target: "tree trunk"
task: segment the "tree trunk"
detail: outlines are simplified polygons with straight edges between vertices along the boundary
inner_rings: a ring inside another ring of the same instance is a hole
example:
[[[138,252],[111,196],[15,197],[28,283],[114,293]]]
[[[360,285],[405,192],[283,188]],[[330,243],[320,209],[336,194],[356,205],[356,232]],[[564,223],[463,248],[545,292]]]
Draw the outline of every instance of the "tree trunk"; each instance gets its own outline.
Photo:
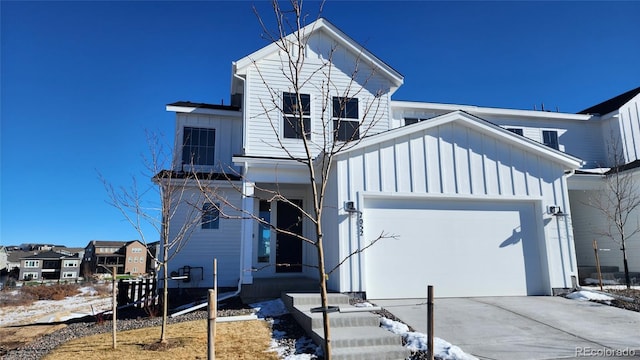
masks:
[[[331,360],[331,351],[330,328],[330,324],[328,312],[328,299],[326,281],[326,277],[322,236],[321,231],[318,234],[318,240],[316,244],[318,253],[318,265],[320,280],[320,285],[321,305],[323,313],[324,347],[324,360]]]
[[[163,243],[163,261],[162,265],[163,269],[163,286],[162,309],[162,319],[161,334],[160,343],[166,343],[167,341],[166,337],[168,310],[168,272],[167,265],[168,251],[168,247]]]
[[[625,280],[627,289],[630,289],[631,287],[630,273],[629,272],[627,255],[626,250],[626,241],[623,239],[621,243],[622,247],[621,248],[623,255],[623,263],[625,275]]]

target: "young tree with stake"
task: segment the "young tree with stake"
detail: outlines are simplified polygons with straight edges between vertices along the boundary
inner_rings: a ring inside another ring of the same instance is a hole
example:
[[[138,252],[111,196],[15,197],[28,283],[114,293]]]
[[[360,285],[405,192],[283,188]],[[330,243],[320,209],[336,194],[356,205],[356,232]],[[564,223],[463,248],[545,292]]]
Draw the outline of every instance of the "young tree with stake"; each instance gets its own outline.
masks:
[[[229,174],[253,184],[255,192],[247,193],[243,187],[235,185],[235,189],[246,196],[285,204],[299,212],[298,224],[303,223],[310,225],[312,230],[302,234],[291,227],[281,227],[254,214],[252,209],[233,208],[241,212],[240,218],[250,218],[277,234],[289,236],[313,247],[317,257],[314,264],[271,264],[277,266],[296,266],[313,267],[317,269],[323,319],[325,359],[331,359],[331,341],[328,310],[327,279],[335,270],[349,258],[360,253],[383,238],[394,237],[383,233],[360,248],[354,250],[331,268],[326,268],[326,257],[324,248],[325,232],[323,225],[323,214],[327,205],[325,201],[334,158],[338,154],[358,144],[362,138],[377,131],[376,126],[384,117],[383,107],[387,89],[370,90],[375,86],[376,72],[370,67],[364,66],[362,60],[363,50],[356,52],[354,61],[339,69],[335,65],[334,56],[345,50],[334,44],[321,55],[321,60],[314,59],[310,62],[306,55],[314,30],[312,25],[305,26],[306,15],[302,11],[302,1],[292,0],[283,9],[277,1],[272,2],[276,30],[272,31],[261,16],[255,11],[266,39],[276,46],[280,57],[279,76],[285,83],[273,84],[271,77],[275,74],[264,72],[253,59],[253,69],[259,79],[261,90],[269,95],[259,99],[261,121],[267,122],[272,132],[270,140],[262,140],[276,153],[281,154],[282,159],[301,166],[305,179],[304,185],[308,187],[310,203],[304,206],[289,195],[278,182],[270,186],[261,186],[245,175],[233,172]],[[201,191],[210,202],[218,201],[232,209],[234,205],[217,199],[215,192],[208,188],[208,182],[198,179]],[[310,105],[312,96],[308,93],[313,93],[314,108]],[[297,140],[292,146],[292,138]]]

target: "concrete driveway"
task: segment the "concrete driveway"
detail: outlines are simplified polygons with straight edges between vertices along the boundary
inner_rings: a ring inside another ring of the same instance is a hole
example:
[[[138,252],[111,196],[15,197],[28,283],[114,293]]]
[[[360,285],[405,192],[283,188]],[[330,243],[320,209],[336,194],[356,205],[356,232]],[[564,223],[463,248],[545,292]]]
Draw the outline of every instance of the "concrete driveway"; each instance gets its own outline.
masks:
[[[460,347],[464,351],[481,359],[573,359],[589,357],[603,359],[640,358],[640,313],[633,312],[591,302],[546,296],[542,297],[493,297],[471,298],[436,298],[435,303],[435,336]],[[427,308],[425,299],[405,299],[401,300],[371,300],[371,302],[383,307],[420,333],[427,333]]]

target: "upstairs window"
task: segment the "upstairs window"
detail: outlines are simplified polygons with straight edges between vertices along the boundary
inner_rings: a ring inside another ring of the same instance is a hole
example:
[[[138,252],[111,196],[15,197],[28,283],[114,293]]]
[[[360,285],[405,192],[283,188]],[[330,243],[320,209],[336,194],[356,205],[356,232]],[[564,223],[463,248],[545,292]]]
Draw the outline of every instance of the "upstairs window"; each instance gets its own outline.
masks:
[[[38,260],[26,260],[24,264],[25,268],[36,268],[40,266],[40,264]]]
[[[559,149],[558,136],[557,131],[551,130],[543,130],[542,134],[543,140],[544,145],[545,145],[552,148],[557,150]]]
[[[422,118],[404,118],[405,126],[408,125],[414,124],[423,121],[427,119]]]
[[[359,139],[359,123],[358,100],[357,98],[333,97],[333,117],[334,139],[338,141],[349,141]]]
[[[506,130],[507,130],[518,135],[523,136],[523,129],[521,128],[506,128]]]
[[[183,140],[182,160],[183,164],[202,165],[214,165],[215,133],[215,129],[205,128],[184,127]]]
[[[311,120],[310,113],[310,94],[300,94],[284,92],[283,97],[282,112],[283,110],[283,132],[284,138],[301,139],[304,137],[309,140],[311,137],[310,124]],[[300,119],[302,115],[302,127]]]
[[[201,229],[219,229],[219,204],[204,203],[202,209],[202,218]]]

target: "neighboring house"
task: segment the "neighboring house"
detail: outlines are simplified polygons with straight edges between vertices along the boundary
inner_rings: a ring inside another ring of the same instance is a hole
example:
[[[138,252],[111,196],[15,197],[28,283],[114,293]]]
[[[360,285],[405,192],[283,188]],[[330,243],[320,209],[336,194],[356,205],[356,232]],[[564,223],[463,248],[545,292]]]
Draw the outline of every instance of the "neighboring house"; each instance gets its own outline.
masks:
[[[599,142],[604,149],[604,161],[594,162],[577,171],[569,180],[569,191],[578,265],[581,271],[580,278],[597,278],[595,255],[593,247],[593,240],[597,240],[600,263],[607,273],[607,278],[624,282],[622,254],[619,243],[606,236],[598,235],[609,230],[610,225],[603,213],[593,207],[594,199],[598,198],[608,177],[615,177],[616,165],[621,177],[632,177],[631,184],[635,189],[636,196],[640,197],[640,87],[625,93],[584,110],[579,113],[594,115],[594,121],[599,127],[602,138]],[[627,239],[626,245],[629,267],[632,282],[640,283],[640,233]],[[640,227],[640,207],[630,213],[626,229],[627,236]],[[615,158],[613,151],[617,152],[618,162]],[[612,229],[615,235],[616,230]]]
[[[322,141],[323,127],[319,120],[321,111],[339,113],[348,127],[347,132],[336,131],[338,141],[361,137],[361,141],[336,156],[328,184],[323,217],[326,266],[330,269],[383,233],[395,235],[347,259],[328,279],[330,290],[365,294],[369,298],[425,297],[426,285],[434,285],[439,296],[487,296],[546,295],[576,286],[578,271],[575,242],[572,222],[570,196],[575,171],[608,162],[603,125],[626,121],[626,116],[561,113],[391,100],[393,94],[404,80],[400,74],[323,18],[303,28],[308,40],[305,50],[306,82],[301,99],[311,141]],[[233,208],[255,214],[276,226],[313,236],[309,221],[298,222],[301,214],[283,202],[273,201],[261,189],[278,189],[309,212],[311,193],[304,167],[279,148],[276,131],[292,156],[305,156],[299,131],[290,128],[285,116],[263,104],[274,96],[283,98],[281,108],[292,107],[288,83],[282,70],[286,66],[275,43],[232,63],[231,106],[180,101],[166,106],[176,114],[176,145],[172,174],[178,177],[193,164],[196,171],[211,174],[233,171],[244,176],[221,176],[209,183],[225,201],[213,204],[200,200],[203,221],[170,264],[170,272],[186,267],[203,267],[203,277],[171,282],[170,287],[208,287],[212,282],[212,259],[218,258],[218,285],[224,287],[241,286],[266,279],[300,277],[317,278],[315,248],[280,235],[248,219],[240,220],[218,216],[217,206],[233,215]],[[320,104],[325,74],[316,70],[329,59],[336,59],[331,74],[335,87],[330,90],[335,102],[352,85],[346,109],[331,109],[331,104]],[[634,125],[620,127],[619,137],[638,136],[638,96],[627,102]],[[360,133],[365,111],[373,104],[379,120],[367,133]],[[186,218],[194,203],[182,203],[171,227],[173,233]],[[192,182],[184,191],[198,197],[198,188]],[[350,78],[356,66],[364,77]],[[334,47],[337,52],[330,57],[326,52]],[[635,141],[636,153],[640,153],[640,141]],[[328,121],[329,132],[335,123]]]
[[[110,273],[113,266],[117,267],[117,274],[143,275],[147,273],[147,250],[144,244],[138,240],[128,241],[103,241],[93,240],[84,248],[83,271],[93,274],[99,274]]]
[[[149,273],[156,273],[159,269],[158,254],[160,247],[160,241],[149,243],[147,245],[147,262],[146,266]]]
[[[17,250],[13,250],[8,252],[7,259],[7,263],[8,271],[10,272],[15,269],[19,269],[21,265],[21,258],[27,256],[36,254],[38,252],[29,251]]]
[[[80,268],[81,258],[76,255],[68,255],[49,250],[25,256],[21,258],[19,280],[35,280],[39,281],[56,280],[76,280],[80,275]]]
[[[0,246],[0,272],[7,272],[9,271],[8,266],[8,255],[7,248],[4,246]]]

